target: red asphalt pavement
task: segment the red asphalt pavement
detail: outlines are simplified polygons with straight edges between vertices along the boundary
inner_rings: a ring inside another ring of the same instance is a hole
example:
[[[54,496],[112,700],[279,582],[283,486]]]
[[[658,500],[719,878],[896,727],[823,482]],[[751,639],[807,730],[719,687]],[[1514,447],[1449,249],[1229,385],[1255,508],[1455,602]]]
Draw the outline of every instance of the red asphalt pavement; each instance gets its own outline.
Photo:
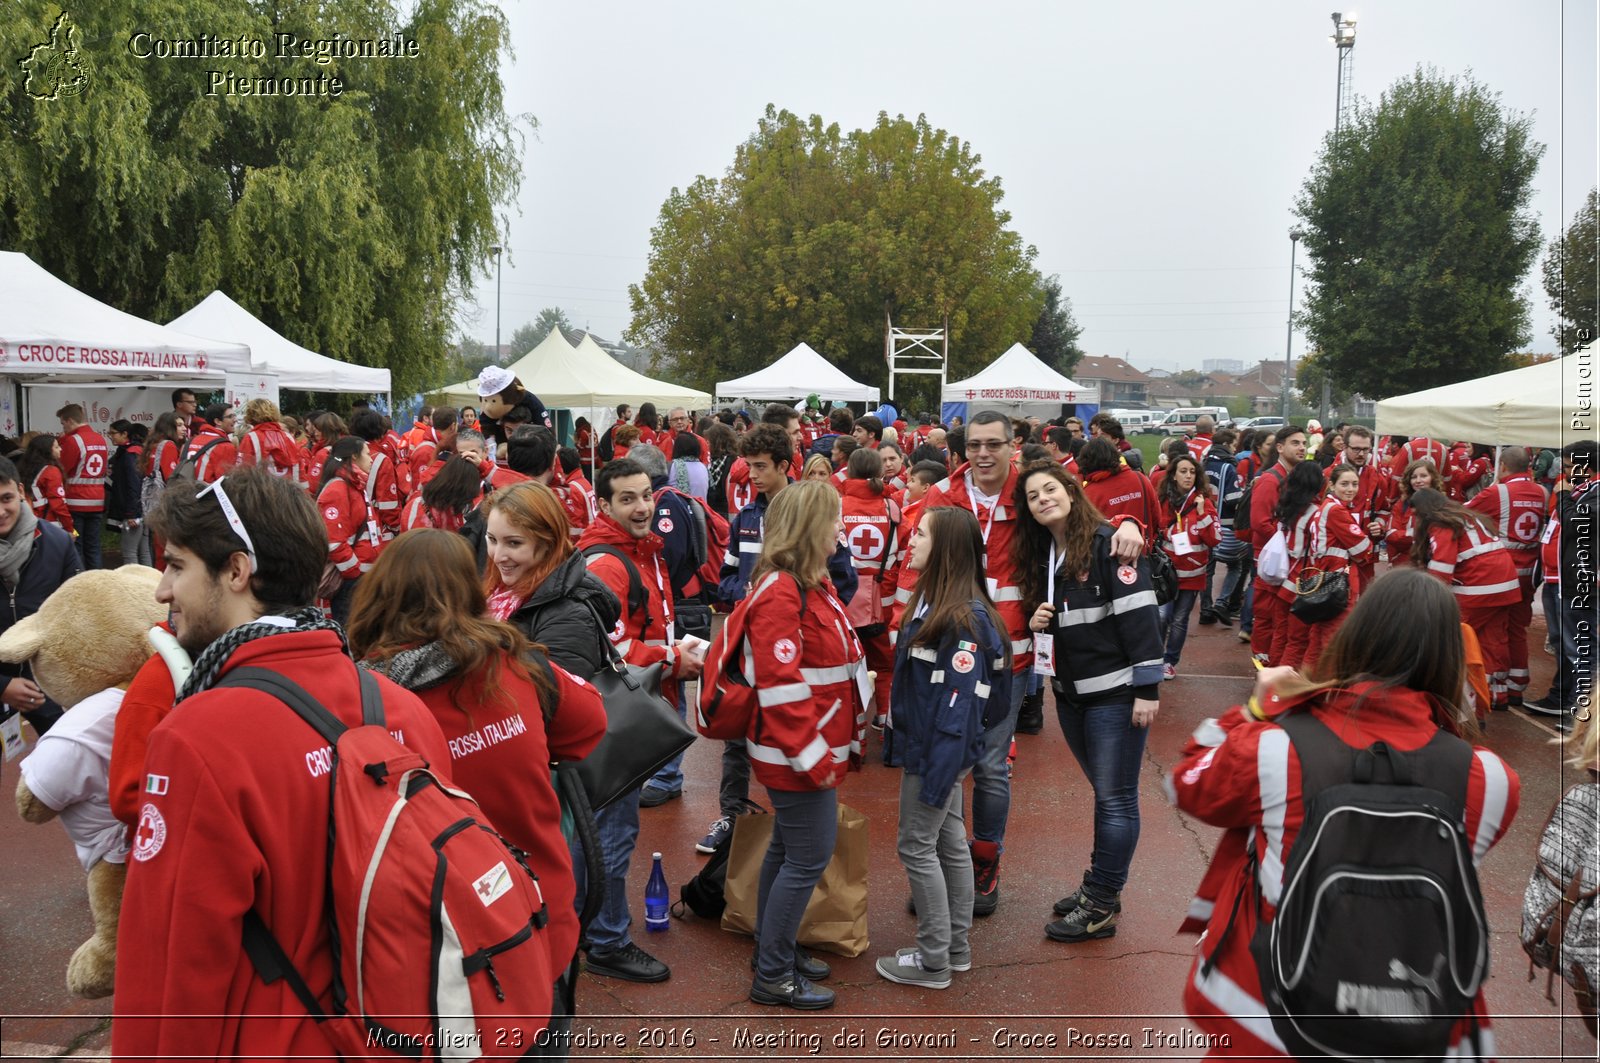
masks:
[[[698,742],[689,752],[685,798],[641,812],[642,834],[631,870],[636,939],[673,968],[670,981],[639,986],[585,975],[580,988],[575,1058],[1034,1058],[1197,1058],[1206,1052],[1181,1013],[1181,993],[1196,939],[1175,934],[1219,832],[1176,813],[1163,798],[1161,779],[1197,723],[1241,701],[1252,683],[1248,652],[1229,628],[1192,626],[1178,680],[1163,684],[1161,712],[1147,748],[1142,797],[1142,832],[1117,937],[1076,946],[1053,943],[1042,935],[1053,902],[1078,881],[1091,849],[1091,794],[1048,707],[1044,734],[1020,737],[998,913],[973,927],[974,968],[943,993],[887,983],[874,973],[873,959],[914,943],[914,918],[906,913],[907,883],[895,853],[898,773],[876,762],[846,780],[840,797],[866,815],[871,829],[870,950],[852,960],[829,955],[839,1004],[829,1012],[805,1014],[748,1003],[750,940],[689,916],[661,935],[643,930],[642,898],[651,850],[661,850],[673,893],[703,862],[692,847],[715,815],[719,743]],[[59,825],[36,826],[0,814],[0,1002],[0,1054],[8,1058],[108,1055],[110,1001],[75,1001],[63,985],[66,960],[91,929],[81,872]],[[1544,974],[1531,981],[1518,937],[1522,894],[1547,812],[1578,775],[1561,765],[1550,727],[1516,711],[1493,717],[1487,740],[1522,776],[1522,806],[1509,832],[1480,870],[1493,936],[1488,995],[1500,1059],[1595,1058],[1595,1043],[1573,1012],[1572,994],[1557,981],[1558,1004],[1546,1001]],[[1545,692],[1552,670],[1537,617],[1530,634],[1534,694]],[[17,766],[0,767],[0,787],[15,790]]]

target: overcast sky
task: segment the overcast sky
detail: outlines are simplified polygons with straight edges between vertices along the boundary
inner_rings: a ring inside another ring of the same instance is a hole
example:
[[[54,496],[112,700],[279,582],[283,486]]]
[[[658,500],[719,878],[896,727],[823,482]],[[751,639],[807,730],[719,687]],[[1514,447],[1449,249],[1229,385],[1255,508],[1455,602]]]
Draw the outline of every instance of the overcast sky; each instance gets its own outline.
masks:
[[[1230,6],[1159,0],[1123,4],[922,0],[648,3],[636,0],[559,3],[507,3],[515,53],[504,70],[508,110],[535,114],[541,127],[526,147],[521,195],[509,217],[500,314],[503,340],[546,306],[560,305],[577,326],[617,339],[630,322],[626,288],[646,270],[649,233],[670,188],[724,172],[768,103],[853,129],[872,125],[878,112],[917,116],[967,141],[1002,183],[1014,230],[1037,249],[1040,272],[1060,275],[1090,354],[1126,356],[1138,368],[1198,368],[1204,359],[1283,357],[1288,302],[1291,206],[1335,113],[1337,64],[1328,2],[1253,0]],[[1532,201],[1546,241],[1566,227],[1597,177],[1596,5],[1593,0],[1530,0],[1517,4],[1453,0],[1389,0],[1355,6],[1354,92],[1370,100],[1423,63],[1447,74],[1473,73],[1512,110],[1533,114],[1535,139],[1547,145]],[[1537,263],[1524,283],[1533,306],[1533,351],[1555,350]],[[496,327],[492,273],[465,316],[467,331],[490,343]]]

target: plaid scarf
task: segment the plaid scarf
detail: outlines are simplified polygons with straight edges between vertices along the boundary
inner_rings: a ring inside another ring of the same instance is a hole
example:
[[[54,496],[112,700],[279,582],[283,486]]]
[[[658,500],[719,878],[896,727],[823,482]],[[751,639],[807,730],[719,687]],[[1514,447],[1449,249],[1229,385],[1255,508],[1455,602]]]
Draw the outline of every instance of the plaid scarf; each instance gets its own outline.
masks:
[[[349,654],[348,645],[341,627],[327,617],[323,610],[313,607],[307,607],[287,616],[293,623],[293,627],[285,627],[277,623],[258,621],[237,626],[213,641],[196,659],[190,676],[174,699],[175,706],[187,698],[213,686],[219,677],[223,667],[237,649],[246,643],[258,639],[293,632],[331,630],[337,633],[344,653]]]

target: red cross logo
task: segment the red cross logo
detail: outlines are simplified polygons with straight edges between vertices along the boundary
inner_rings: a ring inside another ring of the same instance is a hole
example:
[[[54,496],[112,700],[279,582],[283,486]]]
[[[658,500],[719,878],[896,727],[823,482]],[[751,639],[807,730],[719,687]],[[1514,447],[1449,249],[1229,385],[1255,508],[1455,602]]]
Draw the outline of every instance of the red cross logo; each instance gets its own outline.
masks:
[[[136,832],[135,839],[138,844],[142,845],[146,845],[154,839],[156,832],[152,826],[145,822],[141,822]]]
[[[857,525],[848,535],[848,544],[852,555],[859,560],[868,561],[876,559],[884,543],[883,535],[873,526],[869,524]]]
[[[206,369],[209,363],[203,352],[197,357],[196,362],[197,368],[203,371]]]
[[[487,878],[478,882],[476,886],[477,890],[481,897],[488,898],[494,887]]]

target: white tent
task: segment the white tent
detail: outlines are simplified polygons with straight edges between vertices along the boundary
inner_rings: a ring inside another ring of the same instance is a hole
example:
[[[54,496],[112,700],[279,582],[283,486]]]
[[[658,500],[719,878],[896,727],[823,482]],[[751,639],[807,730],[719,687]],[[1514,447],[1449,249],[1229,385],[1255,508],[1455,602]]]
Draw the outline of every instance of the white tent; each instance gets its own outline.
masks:
[[[1031,404],[1058,406],[1069,403],[1098,407],[1100,400],[1098,389],[1085,387],[1058,373],[1045,364],[1020,343],[1015,343],[992,363],[971,378],[945,384],[941,396],[943,403],[967,403],[980,408],[1004,409]]]
[[[547,407],[554,409],[600,409],[624,403],[635,405],[643,401],[700,408],[710,406],[711,396],[704,392],[649,378],[617,362],[587,334],[577,347],[570,344],[559,329],[553,329],[543,342],[508,367]],[[465,404],[476,405],[479,401],[474,380],[439,389],[446,398]]]
[[[198,304],[170,323],[171,327],[198,335],[230,339],[248,344],[257,371],[277,376],[279,387],[297,390],[370,394],[389,394],[390,370],[347,363],[323,356],[292,342],[259,320],[221,291],[214,291]]]
[[[1442,440],[1553,447],[1596,436],[1594,349],[1592,345],[1568,356],[1514,370],[1382,400],[1376,406],[1376,430],[1381,434],[1423,435]]]
[[[63,282],[19,252],[0,252],[0,373],[32,381],[172,381],[181,384],[200,378],[222,379],[225,372],[252,372],[250,349],[244,343],[209,339],[136,317],[101,302]]]
[[[719,397],[760,401],[797,400],[814,393],[825,401],[863,402],[872,405],[880,403],[880,389],[854,381],[803,341],[766,368],[743,377],[718,383],[716,392]]]

